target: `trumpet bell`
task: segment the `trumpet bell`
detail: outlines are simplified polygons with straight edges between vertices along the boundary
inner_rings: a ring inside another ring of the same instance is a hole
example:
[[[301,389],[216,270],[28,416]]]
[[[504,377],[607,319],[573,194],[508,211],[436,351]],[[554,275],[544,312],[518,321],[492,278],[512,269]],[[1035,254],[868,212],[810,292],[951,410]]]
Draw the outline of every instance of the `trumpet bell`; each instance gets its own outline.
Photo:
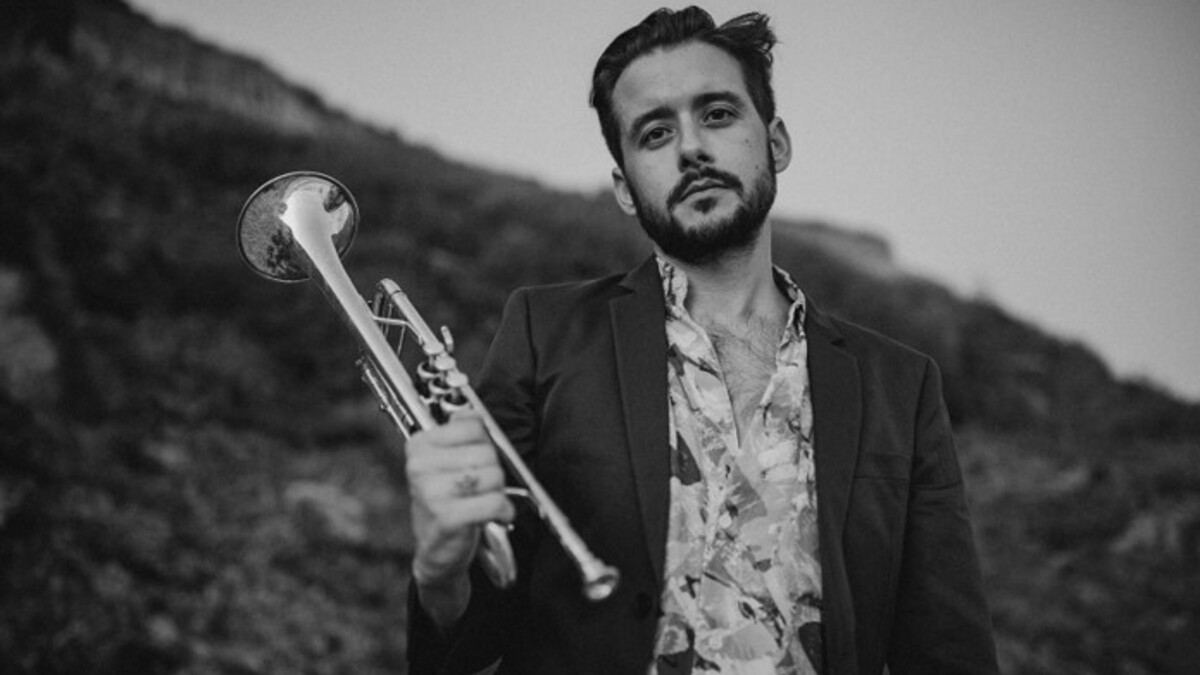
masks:
[[[301,225],[329,235],[339,258],[350,248],[357,231],[360,213],[352,194],[337,180],[318,172],[292,172],[277,177],[259,187],[246,202],[238,218],[237,231],[238,246],[244,261],[259,274],[274,281],[291,282],[301,281],[312,277],[312,263],[302,246],[297,245],[295,233]]]

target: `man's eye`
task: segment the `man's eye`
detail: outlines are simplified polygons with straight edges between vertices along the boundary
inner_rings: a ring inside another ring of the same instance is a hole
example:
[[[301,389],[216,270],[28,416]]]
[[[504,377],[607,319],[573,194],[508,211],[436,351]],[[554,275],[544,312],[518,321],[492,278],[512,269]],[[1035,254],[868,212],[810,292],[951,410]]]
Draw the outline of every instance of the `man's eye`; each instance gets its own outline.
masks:
[[[726,123],[733,120],[735,116],[735,112],[727,108],[716,108],[707,112],[705,116],[706,122],[710,123],[719,124]]]
[[[650,129],[643,133],[642,138],[642,145],[654,145],[659,143],[666,139],[669,133],[668,129],[664,127],[656,127]]]

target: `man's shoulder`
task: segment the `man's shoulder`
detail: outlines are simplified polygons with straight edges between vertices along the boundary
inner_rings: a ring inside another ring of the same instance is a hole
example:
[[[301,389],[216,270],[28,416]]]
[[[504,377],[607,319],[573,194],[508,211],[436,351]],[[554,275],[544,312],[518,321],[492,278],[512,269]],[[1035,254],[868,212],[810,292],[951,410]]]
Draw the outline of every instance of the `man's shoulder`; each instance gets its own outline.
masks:
[[[504,314],[508,319],[507,324],[518,325],[535,335],[556,334],[566,327],[580,325],[581,321],[593,330],[599,329],[599,322],[607,320],[611,300],[629,292],[620,285],[624,275],[616,274],[587,280],[524,286],[513,291],[507,301]]]
[[[911,346],[881,332],[846,319],[817,310],[814,314],[814,320],[810,325],[810,332],[823,336],[861,361],[872,363],[888,364],[893,367],[905,367],[923,370],[933,361],[929,355]]]
[[[841,318],[825,315],[814,323],[809,335],[810,356],[817,355],[822,359],[836,359],[837,353],[849,357],[863,390],[864,401],[873,401],[868,407],[873,410],[892,410],[891,415],[903,414],[923,398],[921,393],[932,384],[935,392],[941,381],[941,374],[936,362],[931,356],[878,331]],[[813,340],[828,342],[815,350]]]
[[[840,317],[832,316],[828,320],[836,326],[841,334],[850,345],[865,349],[876,350],[899,357],[920,358],[925,358],[926,355],[909,345],[879,331]]]
[[[506,304],[493,346],[499,345],[533,349],[541,362],[548,362],[558,358],[569,359],[588,345],[613,339],[613,323],[621,298],[635,293],[623,281],[627,275],[615,274],[588,280],[525,286],[513,291]]]
[[[604,300],[624,292],[620,285],[626,274],[613,274],[607,276],[583,280],[524,286],[517,289],[512,295],[522,297],[533,305],[554,304],[575,304],[595,300]]]
[[[509,302],[519,301],[525,303],[529,311],[540,313],[584,309],[606,305],[609,300],[634,292],[660,289],[656,269],[650,264],[652,260],[631,270],[594,278],[547,284],[524,286],[513,292]]]

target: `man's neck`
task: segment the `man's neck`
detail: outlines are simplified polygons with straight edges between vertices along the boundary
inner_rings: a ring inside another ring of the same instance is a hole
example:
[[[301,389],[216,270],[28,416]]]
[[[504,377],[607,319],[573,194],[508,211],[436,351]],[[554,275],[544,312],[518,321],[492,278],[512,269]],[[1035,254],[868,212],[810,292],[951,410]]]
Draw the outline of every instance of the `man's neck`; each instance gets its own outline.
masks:
[[[659,254],[685,273],[689,282],[685,306],[691,316],[702,325],[734,328],[752,321],[782,322],[786,317],[789,302],[775,284],[772,263],[769,226],[765,226],[760,236],[749,249],[730,253],[712,262],[698,265],[684,263],[664,254]]]

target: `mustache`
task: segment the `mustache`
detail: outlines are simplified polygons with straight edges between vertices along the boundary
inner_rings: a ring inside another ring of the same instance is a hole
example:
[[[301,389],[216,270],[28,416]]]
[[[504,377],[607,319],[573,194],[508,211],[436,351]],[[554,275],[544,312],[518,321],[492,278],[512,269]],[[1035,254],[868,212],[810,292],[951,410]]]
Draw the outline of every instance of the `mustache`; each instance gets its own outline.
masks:
[[[734,175],[709,166],[686,173],[668,195],[667,202],[668,208],[673,208],[676,204],[684,199],[697,183],[702,182],[733,189],[740,195],[743,191],[743,183]]]

